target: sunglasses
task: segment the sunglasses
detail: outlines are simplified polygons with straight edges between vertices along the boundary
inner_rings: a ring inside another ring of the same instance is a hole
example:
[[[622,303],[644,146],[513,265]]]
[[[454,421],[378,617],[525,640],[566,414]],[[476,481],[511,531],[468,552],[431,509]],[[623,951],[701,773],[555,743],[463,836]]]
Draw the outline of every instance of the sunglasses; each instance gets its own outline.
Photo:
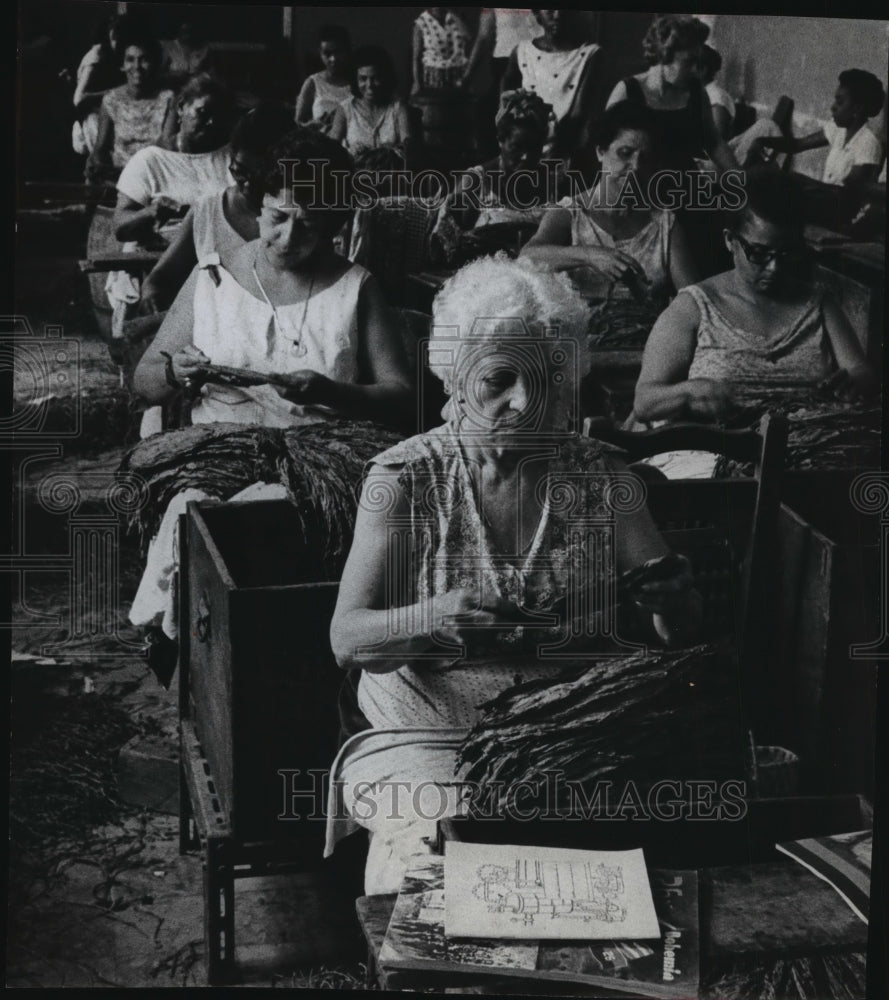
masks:
[[[799,259],[802,255],[802,249],[798,247],[788,248],[776,248],[761,244],[749,242],[736,233],[726,231],[729,238],[740,245],[748,262],[758,267],[764,267],[772,262],[781,263]]]

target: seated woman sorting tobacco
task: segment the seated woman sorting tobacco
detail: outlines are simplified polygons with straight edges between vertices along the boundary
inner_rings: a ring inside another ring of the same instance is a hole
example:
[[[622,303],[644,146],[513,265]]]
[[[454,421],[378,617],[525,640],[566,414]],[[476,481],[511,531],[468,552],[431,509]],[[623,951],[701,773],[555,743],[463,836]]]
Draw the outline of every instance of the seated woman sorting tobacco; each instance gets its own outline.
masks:
[[[748,171],[745,206],[730,218],[723,237],[735,263],[733,269],[685,288],[657,321],[647,343],[635,395],[635,418],[641,422],[687,419],[719,420],[729,415],[735,402],[769,399],[771,405],[806,397],[824,383],[841,400],[851,400],[879,391],[879,383],[844,312],[831,297],[794,273],[790,263],[803,255],[802,215],[798,188],[791,177],[766,168]],[[691,453],[680,461],[657,461],[670,477],[709,476],[715,467],[715,456]],[[793,449],[794,424],[791,419],[790,444]]]
[[[183,385],[200,392],[191,408],[192,422],[250,424],[282,428],[338,416],[403,424],[413,412],[414,395],[399,330],[371,274],[334,253],[332,241],[348,209],[321,201],[332,191],[343,193],[342,178],[350,173],[351,159],[339,144],[310,129],[298,126],[269,151],[263,178],[259,236],[230,255],[224,268],[217,253],[203,256],[168,313],[157,336],[136,370],[135,389],[151,403],[163,403]],[[149,552],[148,564],[129,617],[136,625],[161,625],[169,637],[177,635],[169,583],[176,559],[175,521],[188,500],[206,497],[205,491],[188,489],[170,504]],[[271,376],[272,383],[216,384],[206,368],[209,363],[246,369]],[[284,176],[278,161],[312,165],[305,175]]]
[[[621,349],[642,348],[655,321],[673,293],[699,279],[682,225],[673,212],[652,207],[644,196],[653,156],[654,121],[647,107],[625,101],[606,109],[595,129],[597,153],[602,171],[595,186],[547,212],[537,232],[521,253],[541,267],[567,271],[585,298],[593,304],[591,331],[594,346]]]
[[[448,263],[500,249],[509,250],[521,245],[522,235],[539,222],[546,209],[548,198],[555,198],[555,192],[547,190],[547,174],[540,163],[552,116],[552,107],[531,91],[517,90],[503,93],[495,124],[500,153],[496,159],[470,168],[459,176],[455,189],[443,202],[431,236],[433,248],[441,251]]]
[[[453,397],[448,423],[378,455],[367,476],[331,629],[332,648],[341,666],[362,668],[357,700],[372,728],[350,738],[334,765],[327,854],[340,836],[362,825],[372,832],[365,882],[368,893],[397,891],[410,855],[423,852],[423,837],[435,831],[434,819],[456,812],[455,754],[460,742],[480,716],[479,705],[522,680],[554,675],[564,663],[538,648],[554,638],[562,655],[614,650],[613,636],[598,626],[610,613],[594,605],[594,594],[609,576],[657,559],[664,574],[640,590],[632,615],[637,636],[658,644],[679,645],[696,631],[700,607],[687,561],[670,554],[644,506],[626,514],[614,503],[614,543],[573,542],[570,524],[607,512],[614,490],[631,482],[614,449],[568,432],[576,379],[584,372],[575,350],[586,326],[586,307],[564,275],[542,272],[503,256],[476,261],[455,274],[436,297],[430,356],[433,370]],[[397,786],[405,790],[393,807],[390,798]],[[559,330],[552,341],[541,339],[555,326]],[[590,563],[593,547],[603,559]]]

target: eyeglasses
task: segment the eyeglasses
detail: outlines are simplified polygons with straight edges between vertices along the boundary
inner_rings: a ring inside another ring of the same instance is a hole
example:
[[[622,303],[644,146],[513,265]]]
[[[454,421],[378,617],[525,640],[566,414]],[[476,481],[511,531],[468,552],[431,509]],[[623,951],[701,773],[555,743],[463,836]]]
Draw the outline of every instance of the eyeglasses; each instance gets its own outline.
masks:
[[[770,262],[782,263],[801,258],[802,252],[800,247],[784,248],[776,248],[761,244],[749,242],[736,233],[728,232],[729,237],[740,245],[748,262],[758,267],[766,267]]]

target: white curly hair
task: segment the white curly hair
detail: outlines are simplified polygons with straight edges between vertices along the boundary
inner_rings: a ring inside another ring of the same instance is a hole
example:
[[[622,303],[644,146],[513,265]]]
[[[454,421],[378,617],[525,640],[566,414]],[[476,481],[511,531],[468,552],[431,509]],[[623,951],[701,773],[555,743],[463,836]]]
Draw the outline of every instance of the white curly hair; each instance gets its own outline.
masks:
[[[446,282],[435,297],[429,349],[429,368],[444,384],[445,389],[450,395],[461,342],[471,342],[475,350],[482,341],[495,341],[521,337],[544,338],[572,342],[578,346],[575,355],[579,363],[575,374],[577,382],[590,370],[592,358],[588,337],[589,308],[565,273],[543,270],[523,258],[512,260],[502,252],[494,256],[482,258],[463,267]]]

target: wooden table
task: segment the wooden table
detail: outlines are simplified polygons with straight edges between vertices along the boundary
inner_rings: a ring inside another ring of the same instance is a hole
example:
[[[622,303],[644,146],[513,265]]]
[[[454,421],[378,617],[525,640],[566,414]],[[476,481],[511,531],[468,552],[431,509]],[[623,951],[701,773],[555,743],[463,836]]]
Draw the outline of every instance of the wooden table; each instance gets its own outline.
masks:
[[[817,963],[830,954],[861,957],[867,949],[867,926],[857,918],[829,885],[790,860],[772,863],[701,870],[700,898],[702,968],[701,980],[704,984],[745,962],[769,964],[781,959]],[[378,985],[382,989],[457,989],[484,984],[487,992],[511,995],[528,993],[566,995],[573,987],[565,982],[549,983],[534,978],[483,976],[462,972],[456,965],[452,973],[380,969],[377,960],[396,899],[395,895],[361,896],[355,905],[368,946],[368,985]],[[605,995],[600,987],[577,985],[572,994],[601,997]]]

